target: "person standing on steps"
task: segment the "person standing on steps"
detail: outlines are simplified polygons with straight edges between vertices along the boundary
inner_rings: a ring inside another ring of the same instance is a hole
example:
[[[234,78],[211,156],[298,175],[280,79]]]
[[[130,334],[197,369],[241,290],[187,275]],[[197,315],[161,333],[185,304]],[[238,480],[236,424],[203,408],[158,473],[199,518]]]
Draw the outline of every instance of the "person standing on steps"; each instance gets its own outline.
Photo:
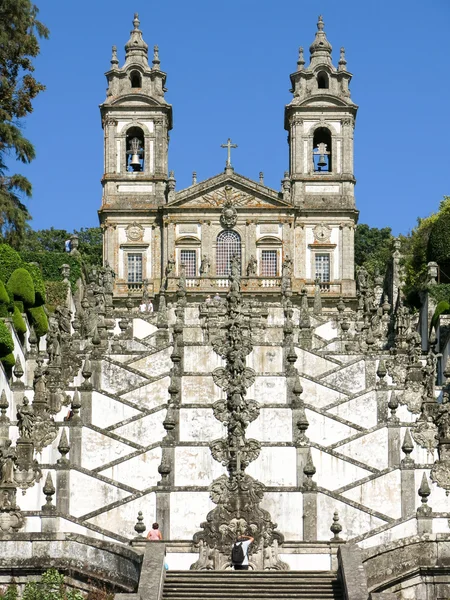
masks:
[[[159,541],[163,539],[162,536],[161,532],[159,529],[159,524],[155,522],[154,524],[153,522],[152,528],[149,532],[147,536],[147,539],[153,541]]]
[[[248,570],[249,566],[248,549],[250,545],[254,540],[253,536],[241,535],[236,540],[232,547],[231,560],[234,570]]]

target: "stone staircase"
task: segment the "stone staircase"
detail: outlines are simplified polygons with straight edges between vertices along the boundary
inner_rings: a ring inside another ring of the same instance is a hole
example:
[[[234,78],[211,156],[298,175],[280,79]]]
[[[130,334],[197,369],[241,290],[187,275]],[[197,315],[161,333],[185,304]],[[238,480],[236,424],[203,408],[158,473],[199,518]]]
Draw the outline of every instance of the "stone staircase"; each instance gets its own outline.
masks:
[[[189,600],[193,598],[200,600],[268,600],[279,598],[284,600],[293,599],[316,600],[330,599],[335,600],[344,600],[341,584],[335,572],[324,571],[199,571],[169,571],[166,575],[163,592],[163,600]]]

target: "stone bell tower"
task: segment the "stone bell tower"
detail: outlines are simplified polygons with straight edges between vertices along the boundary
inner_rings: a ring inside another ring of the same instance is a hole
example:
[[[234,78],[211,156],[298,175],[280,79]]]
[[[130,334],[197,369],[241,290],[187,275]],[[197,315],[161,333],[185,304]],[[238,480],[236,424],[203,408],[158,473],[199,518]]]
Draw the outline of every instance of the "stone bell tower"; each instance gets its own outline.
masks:
[[[285,108],[285,128],[289,133],[289,177],[291,182],[292,200],[298,210],[295,245],[299,254],[297,262],[297,276],[309,281],[319,278],[323,291],[350,296],[355,295],[354,268],[354,228],[358,215],[355,205],[354,192],[355,180],[353,172],[353,133],[357,107],[350,98],[349,83],[352,76],[346,69],[345,51],[342,47],[337,68],[333,65],[331,55],[332,47],[325,34],[323,19],[319,17],[315,39],[310,47],[310,63],[306,68],[302,48],[300,48],[296,71],[291,76],[293,99]]]
[[[138,15],[135,14],[130,38],[125,47],[125,64],[120,68],[116,46],[112,49],[111,67],[106,76],[108,84],[106,101],[100,106],[104,136],[104,174],[102,179],[103,191],[102,205],[99,211],[100,222],[104,232],[104,261],[109,263],[116,274],[116,295],[125,295],[130,291],[137,292],[143,281],[160,278],[160,241],[159,227],[155,226],[158,207],[164,203],[168,176],[168,133],[172,126],[172,107],[164,99],[166,74],[160,70],[158,46],[154,47],[152,66],[148,61],[148,46],[143,39]]]

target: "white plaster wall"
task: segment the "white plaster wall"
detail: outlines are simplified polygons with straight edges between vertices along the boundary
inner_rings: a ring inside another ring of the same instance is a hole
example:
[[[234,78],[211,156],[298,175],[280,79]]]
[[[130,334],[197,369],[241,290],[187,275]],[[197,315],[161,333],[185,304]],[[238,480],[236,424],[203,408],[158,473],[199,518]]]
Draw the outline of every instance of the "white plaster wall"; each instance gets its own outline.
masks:
[[[184,369],[186,372],[199,373],[207,373],[212,372],[216,367],[223,366],[224,362],[214,351],[211,346],[189,346],[184,348]]]
[[[170,536],[171,539],[191,540],[194,533],[200,529],[200,523],[204,521],[207,514],[215,506],[210,499],[208,492],[174,492],[170,494],[170,509],[171,513]]]
[[[258,440],[263,440],[266,442],[292,442],[292,414],[290,409],[278,408],[261,408],[259,417],[248,426],[247,433],[247,437],[252,437]]]
[[[139,411],[108,396],[93,390],[92,395],[92,423],[99,427],[106,428],[134,416],[140,414]]]
[[[212,376],[201,375],[185,376],[182,379],[182,404],[211,404],[224,396],[223,390],[214,384]]]
[[[312,553],[310,554],[279,554],[281,560],[288,564],[291,570],[306,571],[326,571],[331,570],[331,558],[330,554],[320,554]]]
[[[296,486],[296,449],[291,447],[262,447],[259,457],[253,462],[249,466],[245,472],[269,486]]]
[[[214,417],[212,409],[208,408],[197,408],[183,409],[180,409],[180,442],[187,442],[195,441],[200,442],[207,442],[226,436],[226,430],[224,425]]]
[[[254,369],[258,373],[279,373],[283,371],[283,361],[282,348],[277,346],[255,346],[251,354],[247,356],[247,366]]]
[[[126,400],[148,409],[152,409],[166,403],[169,398],[168,388],[170,384],[170,377],[166,376],[153,382],[135,389],[127,393],[122,394],[122,398]]]
[[[201,446],[183,446],[175,449],[175,486],[207,486],[215,479],[219,477],[225,472],[225,468],[218,462],[213,459],[209,447]]]
[[[265,492],[263,499],[261,503],[261,507],[269,511],[272,517],[272,521],[277,523],[277,529],[283,533],[286,541],[297,540],[302,540],[303,534],[303,507],[302,494],[299,492]]]
[[[146,536],[151,524],[156,520],[155,499],[155,493],[151,492],[128,502],[118,507],[96,516],[88,520],[89,523],[118,534],[128,538],[134,538],[136,535],[134,528],[139,510],[144,514],[144,522],[147,527],[147,531],[142,535]],[[163,529],[162,534],[164,538],[167,538],[168,532]]]
[[[257,376],[253,385],[248,388],[247,393],[247,398],[254,398],[260,405],[277,403],[275,404],[285,404],[287,400],[286,378],[283,376]]]

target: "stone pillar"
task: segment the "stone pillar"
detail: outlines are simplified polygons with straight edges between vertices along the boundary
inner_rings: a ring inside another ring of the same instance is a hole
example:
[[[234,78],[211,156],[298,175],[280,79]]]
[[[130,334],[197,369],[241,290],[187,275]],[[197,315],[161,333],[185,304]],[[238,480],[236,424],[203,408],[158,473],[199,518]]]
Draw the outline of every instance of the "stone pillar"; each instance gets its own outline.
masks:
[[[388,429],[388,467],[398,467],[400,464],[400,430],[399,423],[394,421],[390,421],[387,423]]]
[[[432,524],[433,520],[432,509],[428,504],[428,498],[430,494],[430,490],[427,477],[425,473],[423,475],[421,485],[418,491],[422,503],[416,512],[418,534],[421,535],[432,533]]]
[[[303,492],[303,541],[317,541],[317,484],[312,479],[312,478],[316,471],[314,464],[313,465],[310,449],[308,449],[307,460],[303,471],[306,478],[304,481],[302,490]]]
[[[413,515],[415,508],[415,465],[414,461],[410,456],[414,448],[414,445],[409,430],[407,428],[402,446],[402,450],[405,455],[400,464],[401,474],[401,498],[402,518],[405,519]]]
[[[170,491],[162,490],[156,490],[155,495],[156,509],[156,513],[155,518],[159,525],[164,539],[170,539],[171,534],[170,515]]]

